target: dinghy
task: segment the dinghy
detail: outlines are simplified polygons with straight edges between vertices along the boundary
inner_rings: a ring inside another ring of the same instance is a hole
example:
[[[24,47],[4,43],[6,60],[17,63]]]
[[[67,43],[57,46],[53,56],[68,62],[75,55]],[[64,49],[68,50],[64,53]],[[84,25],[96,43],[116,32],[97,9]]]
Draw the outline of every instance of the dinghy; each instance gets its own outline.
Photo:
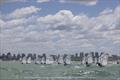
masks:
[[[41,64],[41,60],[38,56],[35,61],[35,64]]]
[[[46,64],[53,64],[54,62],[51,57],[48,57],[46,61]]]
[[[67,64],[71,64],[71,60],[69,56],[67,56],[66,61]]]
[[[26,57],[23,57],[22,62],[22,64],[26,64],[27,60],[26,62]]]
[[[86,67],[89,67],[91,65],[92,61],[92,56],[90,54],[86,53],[85,56],[84,61],[84,65],[85,63]]]
[[[92,55],[90,53],[88,56],[88,60],[87,58],[88,62],[87,60],[88,64],[92,64],[93,62]]]
[[[29,57],[28,59],[27,57],[26,63],[29,64],[31,63],[31,57]]]
[[[108,64],[108,54],[104,53],[102,54],[101,55],[99,60],[99,64],[100,63],[104,66]]]

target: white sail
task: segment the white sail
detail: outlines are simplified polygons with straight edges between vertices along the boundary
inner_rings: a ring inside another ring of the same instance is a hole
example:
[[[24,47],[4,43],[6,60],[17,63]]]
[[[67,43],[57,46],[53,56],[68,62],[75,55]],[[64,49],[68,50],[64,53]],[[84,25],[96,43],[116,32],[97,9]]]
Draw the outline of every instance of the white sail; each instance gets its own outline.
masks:
[[[88,59],[88,63],[93,63],[93,60],[91,55],[89,53],[88,57],[87,61]]]
[[[35,61],[36,64],[41,64],[40,59],[37,57]]]
[[[100,56],[100,60],[99,60],[101,64],[105,66],[106,65],[108,64],[108,54],[103,54]]]
[[[51,57],[48,57],[46,61],[46,64],[53,64],[54,62]]]
[[[66,61],[67,64],[71,64],[71,60],[67,58]]]
[[[30,64],[31,62],[31,57],[29,57],[26,62],[26,63]]]
[[[63,63],[63,59],[64,58],[60,57],[59,62],[60,63],[62,64]]]
[[[26,64],[27,60],[26,62],[26,58],[25,56],[22,60],[22,64]]]

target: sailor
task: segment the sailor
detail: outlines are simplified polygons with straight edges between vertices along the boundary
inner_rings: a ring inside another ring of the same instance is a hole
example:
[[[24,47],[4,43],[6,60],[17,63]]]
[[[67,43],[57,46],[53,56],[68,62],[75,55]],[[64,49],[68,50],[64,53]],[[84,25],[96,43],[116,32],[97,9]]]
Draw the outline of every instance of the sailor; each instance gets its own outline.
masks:
[[[117,64],[120,64],[119,60],[118,62],[117,60]]]
[[[85,62],[87,68],[88,67],[90,66],[91,65],[87,63],[89,62]]]
[[[96,64],[100,67],[104,67],[101,63],[97,62]]]

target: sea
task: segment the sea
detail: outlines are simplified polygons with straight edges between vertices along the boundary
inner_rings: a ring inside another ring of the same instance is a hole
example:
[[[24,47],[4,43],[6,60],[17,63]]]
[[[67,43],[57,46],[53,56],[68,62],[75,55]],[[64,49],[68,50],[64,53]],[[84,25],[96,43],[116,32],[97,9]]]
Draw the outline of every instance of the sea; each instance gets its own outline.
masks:
[[[0,80],[120,80],[120,64],[111,64],[107,65],[104,67],[99,67],[95,65],[91,65],[90,67],[86,67],[84,64],[79,64],[79,62],[70,64],[65,66],[62,64],[32,64],[34,63],[28,64],[21,64],[20,62],[10,61],[0,61]]]

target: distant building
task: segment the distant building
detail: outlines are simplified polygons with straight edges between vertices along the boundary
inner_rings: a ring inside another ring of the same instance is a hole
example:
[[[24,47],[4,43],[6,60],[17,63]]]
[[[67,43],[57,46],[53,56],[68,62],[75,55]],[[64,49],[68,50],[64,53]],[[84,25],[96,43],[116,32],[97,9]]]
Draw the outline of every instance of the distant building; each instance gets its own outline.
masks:
[[[110,56],[108,58],[108,63],[111,64],[120,64],[120,56],[114,55]]]

